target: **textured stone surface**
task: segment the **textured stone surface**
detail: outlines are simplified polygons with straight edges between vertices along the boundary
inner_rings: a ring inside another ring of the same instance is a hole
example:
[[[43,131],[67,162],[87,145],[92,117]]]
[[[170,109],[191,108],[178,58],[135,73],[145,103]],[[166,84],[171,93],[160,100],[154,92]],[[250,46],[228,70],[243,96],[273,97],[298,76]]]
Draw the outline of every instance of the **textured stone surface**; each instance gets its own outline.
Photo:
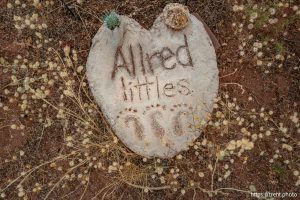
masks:
[[[146,157],[170,157],[187,148],[190,143],[199,136],[200,132],[194,130],[194,116],[205,119],[208,112],[212,111],[213,100],[218,90],[218,72],[215,52],[210,39],[201,22],[195,17],[189,14],[190,22],[185,28],[179,31],[175,31],[167,26],[162,15],[158,17],[149,31],[140,26],[136,21],[125,16],[120,16],[120,27],[112,31],[102,26],[94,37],[87,64],[87,75],[92,92],[96,100],[116,134],[126,146],[136,153]]]

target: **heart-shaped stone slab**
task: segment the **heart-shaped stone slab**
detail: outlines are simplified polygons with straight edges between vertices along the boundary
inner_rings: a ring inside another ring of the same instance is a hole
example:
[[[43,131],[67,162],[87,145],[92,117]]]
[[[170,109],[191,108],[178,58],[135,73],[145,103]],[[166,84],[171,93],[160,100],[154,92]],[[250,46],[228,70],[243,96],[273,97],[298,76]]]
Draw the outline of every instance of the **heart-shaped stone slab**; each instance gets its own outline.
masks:
[[[145,157],[173,157],[177,153],[188,148],[189,144],[201,134],[195,127],[195,116],[206,121],[208,113],[212,112],[213,102],[218,90],[218,71],[215,51],[211,41],[203,25],[195,16],[188,14],[189,22],[182,30],[175,30],[165,24],[165,19],[161,13],[150,30],[146,30],[134,20],[125,16],[119,16],[120,26],[112,30],[103,25],[94,37],[87,64],[87,75],[92,92],[112,128],[123,143],[133,151]]]

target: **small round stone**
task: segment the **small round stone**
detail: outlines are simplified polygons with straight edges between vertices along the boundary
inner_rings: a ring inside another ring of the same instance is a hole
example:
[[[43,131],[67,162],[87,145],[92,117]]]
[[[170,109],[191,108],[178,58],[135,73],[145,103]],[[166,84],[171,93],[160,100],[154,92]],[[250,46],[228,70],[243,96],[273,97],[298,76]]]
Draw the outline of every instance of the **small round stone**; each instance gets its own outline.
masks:
[[[176,30],[180,30],[184,28],[188,25],[189,21],[189,11],[186,6],[176,3],[170,3],[164,8],[163,13],[164,20],[166,25]]]

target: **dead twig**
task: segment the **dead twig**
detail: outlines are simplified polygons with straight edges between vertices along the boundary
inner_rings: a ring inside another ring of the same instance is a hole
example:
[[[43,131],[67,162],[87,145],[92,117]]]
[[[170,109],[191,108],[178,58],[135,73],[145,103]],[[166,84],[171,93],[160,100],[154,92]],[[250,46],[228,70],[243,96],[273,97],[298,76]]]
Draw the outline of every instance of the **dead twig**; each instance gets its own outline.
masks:
[[[242,94],[244,94],[245,90],[242,85],[238,83],[231,82],[229,83],[222,83],[221,86],[225,86],[225,87],[229,85],[235,85],[239,87],[242,91]]]
[[[220,77],[220,79],[223,78],[230,76],[236,73],[238,69],[236,67],[234,71],[234,72],[228,74]]]
[[[66,4],[64,0],[59,0],[64,8],[66,9],[69,14],[73,16],[76,20],[80,20],[80,18],[77,13],[76,13]]]

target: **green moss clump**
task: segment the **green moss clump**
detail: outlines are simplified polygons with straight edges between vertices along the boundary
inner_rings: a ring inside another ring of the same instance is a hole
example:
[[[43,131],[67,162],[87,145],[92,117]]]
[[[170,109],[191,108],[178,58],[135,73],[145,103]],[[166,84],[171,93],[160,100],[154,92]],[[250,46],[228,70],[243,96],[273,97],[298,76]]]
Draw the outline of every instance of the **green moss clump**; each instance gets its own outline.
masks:
[[[104,22],[107,28],[111,29],[109,30],[114,30],[115,28],[120,26],[120,22],[119,17],[116,12],[112,11],[110,12],[106,14],[105,14],[104,18]]]

